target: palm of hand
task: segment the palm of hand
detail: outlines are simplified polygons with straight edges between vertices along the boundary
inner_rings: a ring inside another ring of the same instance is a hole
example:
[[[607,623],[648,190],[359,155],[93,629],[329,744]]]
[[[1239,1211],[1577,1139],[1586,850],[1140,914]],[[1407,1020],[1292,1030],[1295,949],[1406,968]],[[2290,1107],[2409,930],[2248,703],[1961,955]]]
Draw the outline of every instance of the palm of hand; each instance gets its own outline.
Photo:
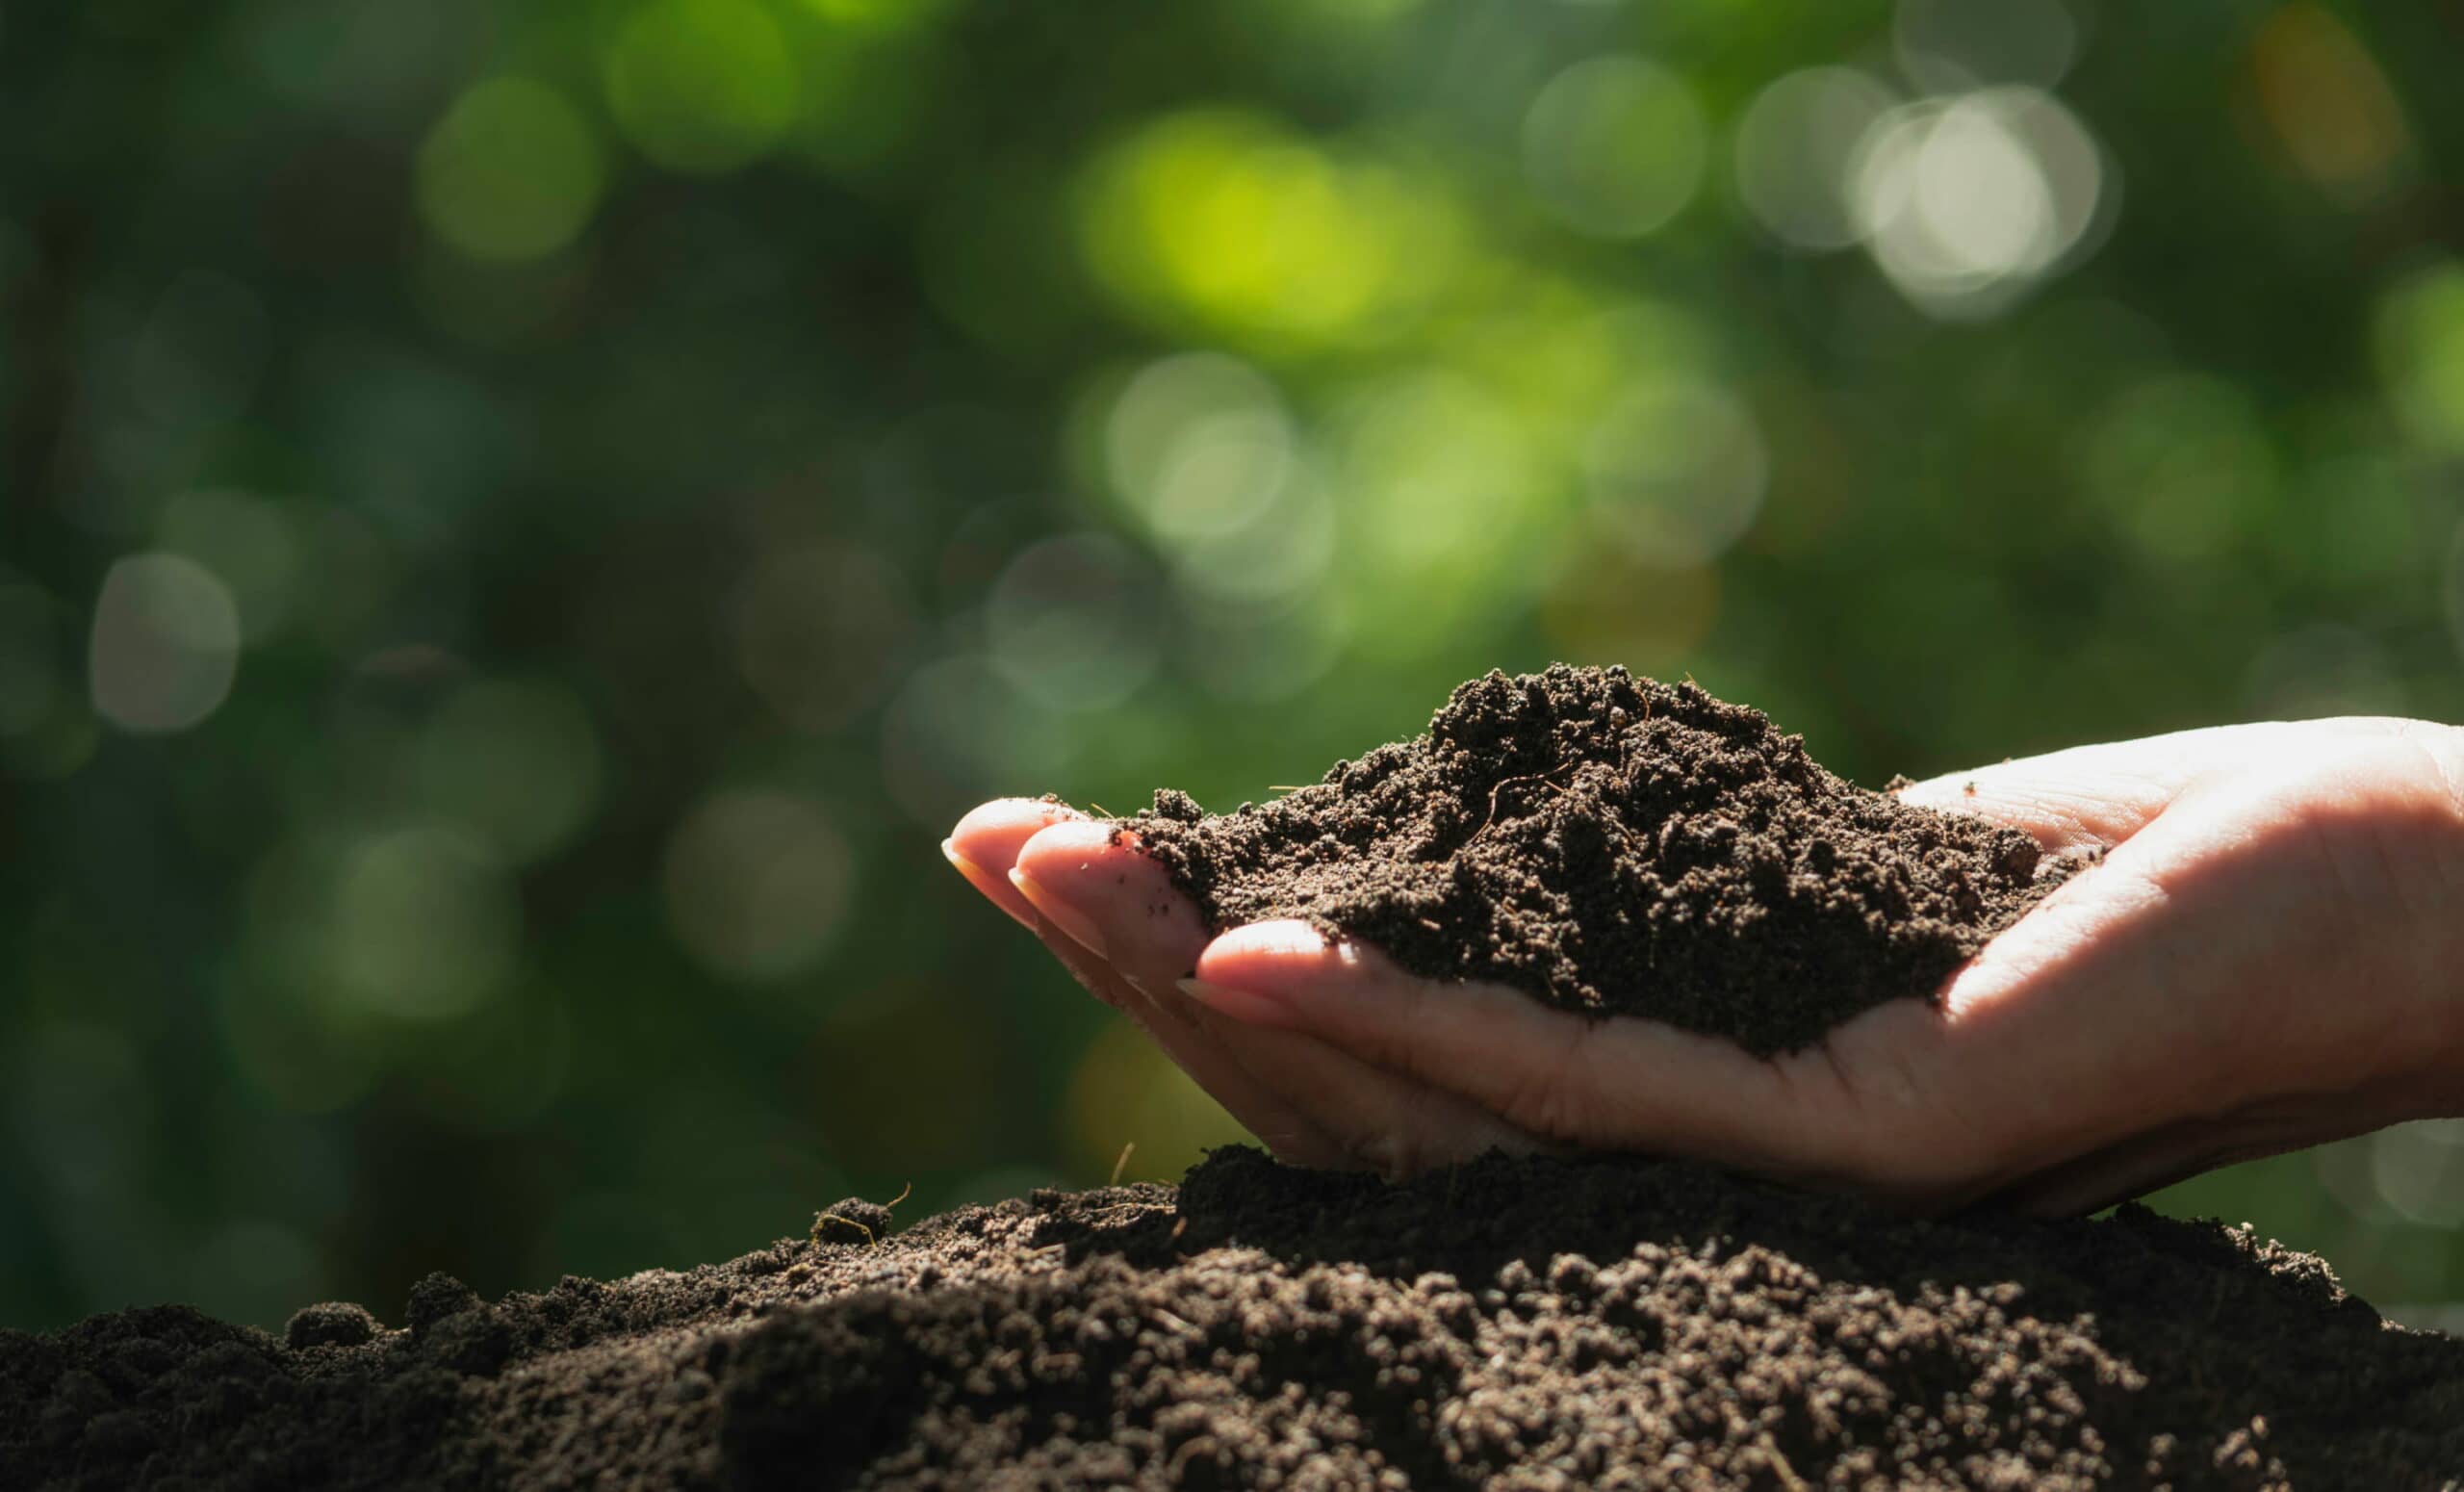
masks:
[[[1508,989],[1409,977],[1370,947],[1330,942],[1302,923],[1253,923],[1210,939],[1195,911],[1133,843],[1058,805],[1004,799],[967,814],[944,848],[971,883],[1038,934],[1089,989],[1140,1022],[1172,1058],[1278,1154],[1302,1164],[1409,1172],[1494,1148],[1597,1147],[1696,1156],[1810,1184],[1856,1189],[1933,1211],[1989,1197],[2046,1213],[2086,1210],[2218,1165],[2453,1108],[2464,1094],[2464,731],[2402,721],[2348,720],[2225,728],[2062,753],[1911,787],[1911,799],[1996,819],[2061,852],[2101,847],[2104,861],[2057,890],[1951,979],[1938,1005],[1900,1000],[1852,1018],[1817,1046],[1765,1061],[1729,1043],[1634,1017],[1590,1018],[1548,1009]]]

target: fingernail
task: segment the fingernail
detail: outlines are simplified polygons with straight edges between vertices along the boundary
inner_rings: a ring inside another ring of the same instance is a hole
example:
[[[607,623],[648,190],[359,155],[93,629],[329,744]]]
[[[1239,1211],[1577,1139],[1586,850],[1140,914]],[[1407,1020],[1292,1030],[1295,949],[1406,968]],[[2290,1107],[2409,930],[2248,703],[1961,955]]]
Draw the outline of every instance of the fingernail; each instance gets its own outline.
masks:
[[[1294,1024],[1289,1008],[1281,1003],[1255,992],[1217,984],[1194,976],[1176,980],[1178,988],[1193,999],[1224,1016],[1246,1024],[1272,1026],[1289,1026]]]
[[[1121,983],[1137,993],[1151,1009],[1185,1022],[1193,1017],[1181,1003],[1177,994],[1168,995],[1160,994],[1154,983],[1134,975],[1116,965],[1112,969]]]
[[[1030,932],[1039,930],[1033,915],[1016,908],[1009,899],[997,892],[997,882],[978,863],[969,859],[956,849],[954,838],[944,838],[940,846],[946,860],[972,885],[1007,915]]]
[[[1013,867],[1008,876],[1011,882],[1040,914],[1065,934],[1099,958],[1109,958],[1105,941],[1094,921],[1054,894],[1021,870]]]

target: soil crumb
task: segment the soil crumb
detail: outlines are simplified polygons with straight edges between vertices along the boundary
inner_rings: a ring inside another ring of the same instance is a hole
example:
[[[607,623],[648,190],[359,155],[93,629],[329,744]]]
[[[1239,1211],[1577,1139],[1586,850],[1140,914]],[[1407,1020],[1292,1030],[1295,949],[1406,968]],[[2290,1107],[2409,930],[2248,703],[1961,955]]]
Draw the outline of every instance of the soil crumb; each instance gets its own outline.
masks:
[[[1142,1184],[960,1209],[868,1244],[788,1239],[732,1262],[484,1299],[443,1274],[422,1281],[390,1329],[350,1304],[308,1306],[280,1337],[173,1306],[109,1314],[43,1337],[0,1331],[0,1487],[63,1489],[1075,1487],[1492,1488],[2434,1488],[2464,1472],[2464,1342],[2387,1325],[2315,1260],[2229,1229],[2126,1209],[2102,1222],[1910,1221],[1681,1164],[1624,1158],[1487,1159],[1405,1185],[1283,1167],[1252,1149],[1217,1151],[1177,1189]]]
[[[1334,765],[1319,784],[1213,816],[1171,788],[1116,831],[1135,835],[1216,929],[1290,916],[1378,945],[1406,969],[1429,978],[1492,980],[1578,1013],[1644,1015],[1769,1054],[1810,1046],[1838,1022],[1891,998],[1936,998],[1948,975],[2077,867],[2046,859],[2027,836],[1861,788],[1826,770],[1758,710],[1720,701],[1697,686],[1559,663],[1535,676],[1490,675],[1458,686],[1422,735]]]

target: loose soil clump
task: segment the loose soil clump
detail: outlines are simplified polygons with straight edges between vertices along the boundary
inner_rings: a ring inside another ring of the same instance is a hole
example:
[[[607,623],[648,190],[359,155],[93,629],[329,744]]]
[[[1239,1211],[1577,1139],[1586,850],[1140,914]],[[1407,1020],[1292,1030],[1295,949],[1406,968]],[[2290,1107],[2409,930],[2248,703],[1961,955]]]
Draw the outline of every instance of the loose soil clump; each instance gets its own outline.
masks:
[[[2214,1225],[2167,1222],[2136,1207],[2100,1222],[1910,1221],[1678,1163],[1614,1158],[1487,1159],[1406,1185],[1284,1168],[1253,1150],[1219,1151],[1176,1189],[1142,1184],[960,1209],[873,1243],[788,1239],[732,1262],[485,1299],[442,1274],[421,1283],[393,1329],[354,1305],[309,1306],[280,1338],[173,1306],[106,1315],[45,1337],[0,1331],[0,1488],[546,1488],[1417,1487],[2433,1488],[2464,1471],[2464,1342],[2389,1325],[2312,1259]]]
[[[1732,1040],[1761,1056],[1809,1046],[1842,1020],[1891,998],[1934,998],[1950,973],[2077,867],[2045,858],[2027,836],[1861,788],[1824,769],[1758,710],[1719,701],[1697,686],[1560,664],[1533,677],[1494,673],[1457,687],[1422,735],[1334,765],[1320,783],[1217,816],[1170,788],[1118,830],[1135,836],[1215,929],[1293,916],[1374,944],[1420,976],[1499,981],[1554,1006],[1598,1015],[1635,1014]]]

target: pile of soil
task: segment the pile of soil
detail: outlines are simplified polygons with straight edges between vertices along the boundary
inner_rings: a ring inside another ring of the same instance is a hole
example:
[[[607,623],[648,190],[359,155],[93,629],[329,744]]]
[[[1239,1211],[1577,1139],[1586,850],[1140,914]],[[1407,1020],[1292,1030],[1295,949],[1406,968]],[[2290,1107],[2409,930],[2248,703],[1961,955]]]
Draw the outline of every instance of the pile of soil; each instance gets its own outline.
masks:
[[[961,1209],[890,1236],[863,1212],[728,1263],[483,1300],[442,1274],[422,1282],[390,1330],[353,1304],[303,1309],[281,1338],[172,1306],[102,1316],[50,1336],[0,1333],[0,1486],[101,1488],[1079,1486],[1490,1487],[2432,1487],[2464,1472],[2464,1342],[2386,1325],[2314,1260],[2224,1229],[2127,1209],[2108,1222],[1910,1221],[1681,1164],[1627,1159],[1489,1159],[1398,1188],[1231,1150],[1215,1154],[1177,1189],[1140,1185]]]
[[[1761,1055],[1809,1046],[1837,1022],[1893,997],[1935,998],[1948,975],[2076,867],[2076,861],[2045,859],[2029,836],[1863,789],[1826,770],[1758,710],[1719,701],[1697,686],[1558,664],[1536,676],[1489,675],[1457,687],[1420,737],[1378,748],[1271,802],[1207,816],[1187,794],[1168,789],[1117,831],[1134,834],[1216,929],[1291,916],[1379,945],[1405,968],[1425,977],[1496,980],[1562,1009],[1644,1016],[1733,1040]]]

